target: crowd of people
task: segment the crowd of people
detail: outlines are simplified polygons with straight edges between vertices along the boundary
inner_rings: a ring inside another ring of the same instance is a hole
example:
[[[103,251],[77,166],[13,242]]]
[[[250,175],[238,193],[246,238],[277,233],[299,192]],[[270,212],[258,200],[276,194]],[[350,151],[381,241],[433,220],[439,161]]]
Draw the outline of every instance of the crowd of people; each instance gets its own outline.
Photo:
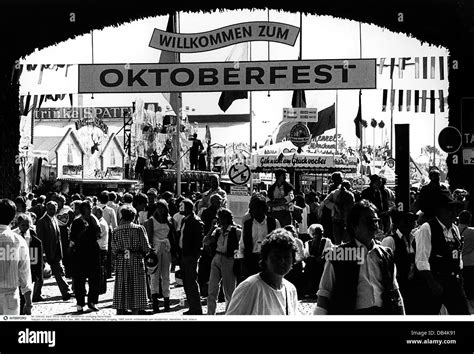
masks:
[[[139,315],[152,309],[153,313],[170,311],[170,273],[182,281],[189,315],[203,315],[201,299],[207,297],[207,314],[215,316],[218,301],[225,301],[225,315],[298,315],[298,301],[306,298],[315,301],[314,315],[341,314],[469,314],[474,304],[474,235],[466,195],[457,190],[452,193],[439,181],[440,170],[433,168],[429,171],[430,182],[419,191],[412,190],[410,210],[401,210],[396,204],[394,192],[388,188],[384,176],[370,175],[370,185],[359,193],[337,172],[332,174],[327,195],[312,192],[304,195],[287,182],[285,169],[275,171],[276,180],[269,190],[252,194],[246,213],[238,225],[228,205],[226,192],[219,186],[219,175],[211,175],[210,190],[181,197],[151,188],[145,193],[118,193],[105,191],[96,196],[66,195],[51,192],[48,196],[22,195],[13,200],[0,200],[0,247],[17,251],[17,257],[0,259],[0,274],[6,274],[0,281],[0,314],[31,314],[33,303],[44,301],[42,289],[45,264],[49,265],[64,302],[75,296],[77,312],[82,313],[86,305],[91,311],[99,311],[99,297],[106,292],[108,279],[114,279],[113,307],[118,315]]]

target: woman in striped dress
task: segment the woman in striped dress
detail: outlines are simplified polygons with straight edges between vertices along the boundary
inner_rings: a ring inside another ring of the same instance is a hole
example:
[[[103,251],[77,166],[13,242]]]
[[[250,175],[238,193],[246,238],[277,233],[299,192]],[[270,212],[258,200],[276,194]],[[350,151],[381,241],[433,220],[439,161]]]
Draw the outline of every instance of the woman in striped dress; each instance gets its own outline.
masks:
[[[113,302],[113,308],[117,310],[117,315],[121,315],[125,314],[126,310],[131,310],[133,315],[138,315],[140,310],[144,310],[148,308],[146,286],[146,275],[144,261],[144,255],[151,250],[144,227],[133,223],[137,211],[130,205],[124,205],[121,210],[122,224],[117,227],[113,232],[111,245],[112,251],[112,256],[115,261],[115,269],[116,275]]]

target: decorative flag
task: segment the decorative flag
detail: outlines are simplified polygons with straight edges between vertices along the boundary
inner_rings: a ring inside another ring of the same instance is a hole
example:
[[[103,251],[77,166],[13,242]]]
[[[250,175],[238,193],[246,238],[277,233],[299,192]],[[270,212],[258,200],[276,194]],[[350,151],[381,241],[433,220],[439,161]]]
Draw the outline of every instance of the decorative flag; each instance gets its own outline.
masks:
[[[12,69],[11,82],[13,84],[18,84],[23,70],[23,64],[20,64],[18,69],[17,67],[17,64],[15,64]]]
[[[395,89],[393,89],[391,90],[390,107],[391,111],[395,110],[394,109],[395,101]]]
[[[427,79],[428,62],[428,58],[427,57],[423,57],[423,79]]]
[[[407,110],[408,111],[410,111],[411,107],[411,90],[407,90],[406,94]]]
[[[335,129],[335,102],[334,104],[324,109],[318,113],[318,122],[314,123],[315,122],[309,122],[308,127],[311,133],[312,137],[315,137],[323,134],[326,130]]]
[[[37,66],[37,64],[27,64],[27,70],[28,72],[33,71],[35,71]]]
[[[359,105],[357,114],[354,120],[355,126],[355,133],[357,138],[361,139],[362,129],[362,124],[361,105],[361,98],[362,94],[360,89],[359,94]]]
[[[237,90],[235,91],[223,91],[220,96],[218,104],[222,111],[226,111],[232,104],[235,100],[248,98],[248,91]],[[233,61],[237,66],[239,62],[248,60],[248,43],[241,43],[234,46],[226,59],[227,62]]]
[[[439,96],[440,112],[444,112],[444,95],[443,90],[439,90]]]
[[[387,103],[388,91],[387,89],[383,89],[382,107],[382,111],[385,112],[387,107]]]
[[[436,57],[431,57],[431,64],[430,79],[435,79],[435,67]]]
[[[399,74],[399,78],[403,78],[403,71],[405,67],[404,60],[406,59],[402,58],[399,58],[398,69]]]
[[[40,99],[38,105],[38,109],[40,109],[43,102],[45,98],[45,95],[40,95]]]
[[[430,90],[430,113],[433,114],[435,113],[435,90]]]
[[[426,106],[427,94],[427,90],[422,90],[422,107],[421,112],[426,112]]]
[[[445,57],[441,56],[439,58],[440,75],[440,80],[444,80],[444,58]]]
[[[393,74],[395,66],[395,58],[391,58],[390,67],[390,79],[394,78],[393,77]]]
[[[29,108],[31,97],[31,95],[29,94],[25,97],[23,94],[20,98],[20,114],[24,116],[25,115],[27,115],[27,112]]]
[[[398,90],[398,103],[399,111],[402,111],[403,105],[403,90]]]
[[[415,112],[416,114],[419,110],[419,90],[415,90]]]
[[[71,94],[73,93],[69,94],[69,97],[71,108],[73,107],[73,94]]]
[[[419,61],[419,57],[415,57],[415,79],[419,79],[419,68],[420,64]]]
[[[293,91],[292,100],[292,107],[295,108],[306,108],[306,104],[305,91],[300,89],[298,89]]]
[[[384,73],[383,72],[385,60],[385,58],[380,58],[379,73],[380,74]]]
[[[178,106],[178,93],[163,93],[164,98],[168,101],[176,116],[179,114],[180,110]],[[166,51],[162,51],[160,55],[159,63],[174,63],[178,62],[176,54],[173,52]],[[166,31],[172,33],[177,33],[177,24],[176,17],[175,13],[171,13],[168,20]]]
[[[74,64],[66,64],[65,71],[65,77],[67,77],[68,73],[68,71],[69,67],[73,65]]]

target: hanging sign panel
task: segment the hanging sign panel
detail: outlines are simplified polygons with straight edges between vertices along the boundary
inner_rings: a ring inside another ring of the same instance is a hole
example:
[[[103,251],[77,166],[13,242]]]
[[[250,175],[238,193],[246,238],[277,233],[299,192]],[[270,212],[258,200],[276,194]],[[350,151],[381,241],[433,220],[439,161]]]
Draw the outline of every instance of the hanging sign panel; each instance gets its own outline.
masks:
[[[283,122],[318,122],[318,115],[317,108],[283,108]]]
[[[171,52],[190,53],[209,51],[244,42],[255,41],[271,41],[293,46],[295,43],[299,33],[299,28],[288,24],[273,22],[248,22],[244,23],[236,24],[206,32],[198,33],[173,33],[155,29],[149,44],[149,46],[153,48]]]
[[[376,59],[337,59],[331,60],[260,61],[252,62],[235,62],[180,63],[158,64],[79,64],[79,82],[78,93],[118,93],[159,92],[216,92],[242,90],[247,91],[292,90],[298,89],[311,90],[346,89],[376,89]]]

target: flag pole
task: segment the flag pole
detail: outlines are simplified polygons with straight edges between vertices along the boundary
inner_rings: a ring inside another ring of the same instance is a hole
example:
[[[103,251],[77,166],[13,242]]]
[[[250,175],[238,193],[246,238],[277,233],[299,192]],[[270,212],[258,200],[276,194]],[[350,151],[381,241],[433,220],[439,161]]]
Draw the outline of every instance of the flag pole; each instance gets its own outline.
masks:
[[[363,146],[364,128],[361,120],[359,123],[360,127],[360,153],[361,165],[362,167],[363,153]],[[361,26],[361,22],[359,22],[359,45],[360,59],[362,59],[362,43]],[[362,118],[362,111],[361,105],[362,98],[361,100],[362,95],[362,91],[360,88],[359,93],[359,107]],[[363,170],[361,167],[361,171],[363,175]]]
[[[335,144],[335,149],[336,155],[338,152],[338,90],[336,90],[336,95],[335,112],[335,127],[336,131]]]
[[[181,135],[180,129],[181,130],[182,105],[182,95],[180,91],[177,94],[178,112],[174,112],[177,114],[176,131],[176,145],[177,159],[176,163],[177,175],[177,197],[181,196],[181,157],[180,151],[181,143],[180,139]],[[180,31],[179,10],[178,12],[177,10],[175,18],[175,24],[176,32],[179,33]],[[180,53],[175,51],[175,58],[177,63],[181,62],[180,61]]]
[[[252,159],[252,154],[253,134],[253,107],[252,92],[250,89],[249,94],[249,102],[250,116],[249,141],[250,147],[249,145],[249,150],[250,162]],[[251,171],[250,173],[250,195],[252,195],[253,191],[253,175]],[[249,61],[252,61],[252,49],[251,42],[249,42]]]

